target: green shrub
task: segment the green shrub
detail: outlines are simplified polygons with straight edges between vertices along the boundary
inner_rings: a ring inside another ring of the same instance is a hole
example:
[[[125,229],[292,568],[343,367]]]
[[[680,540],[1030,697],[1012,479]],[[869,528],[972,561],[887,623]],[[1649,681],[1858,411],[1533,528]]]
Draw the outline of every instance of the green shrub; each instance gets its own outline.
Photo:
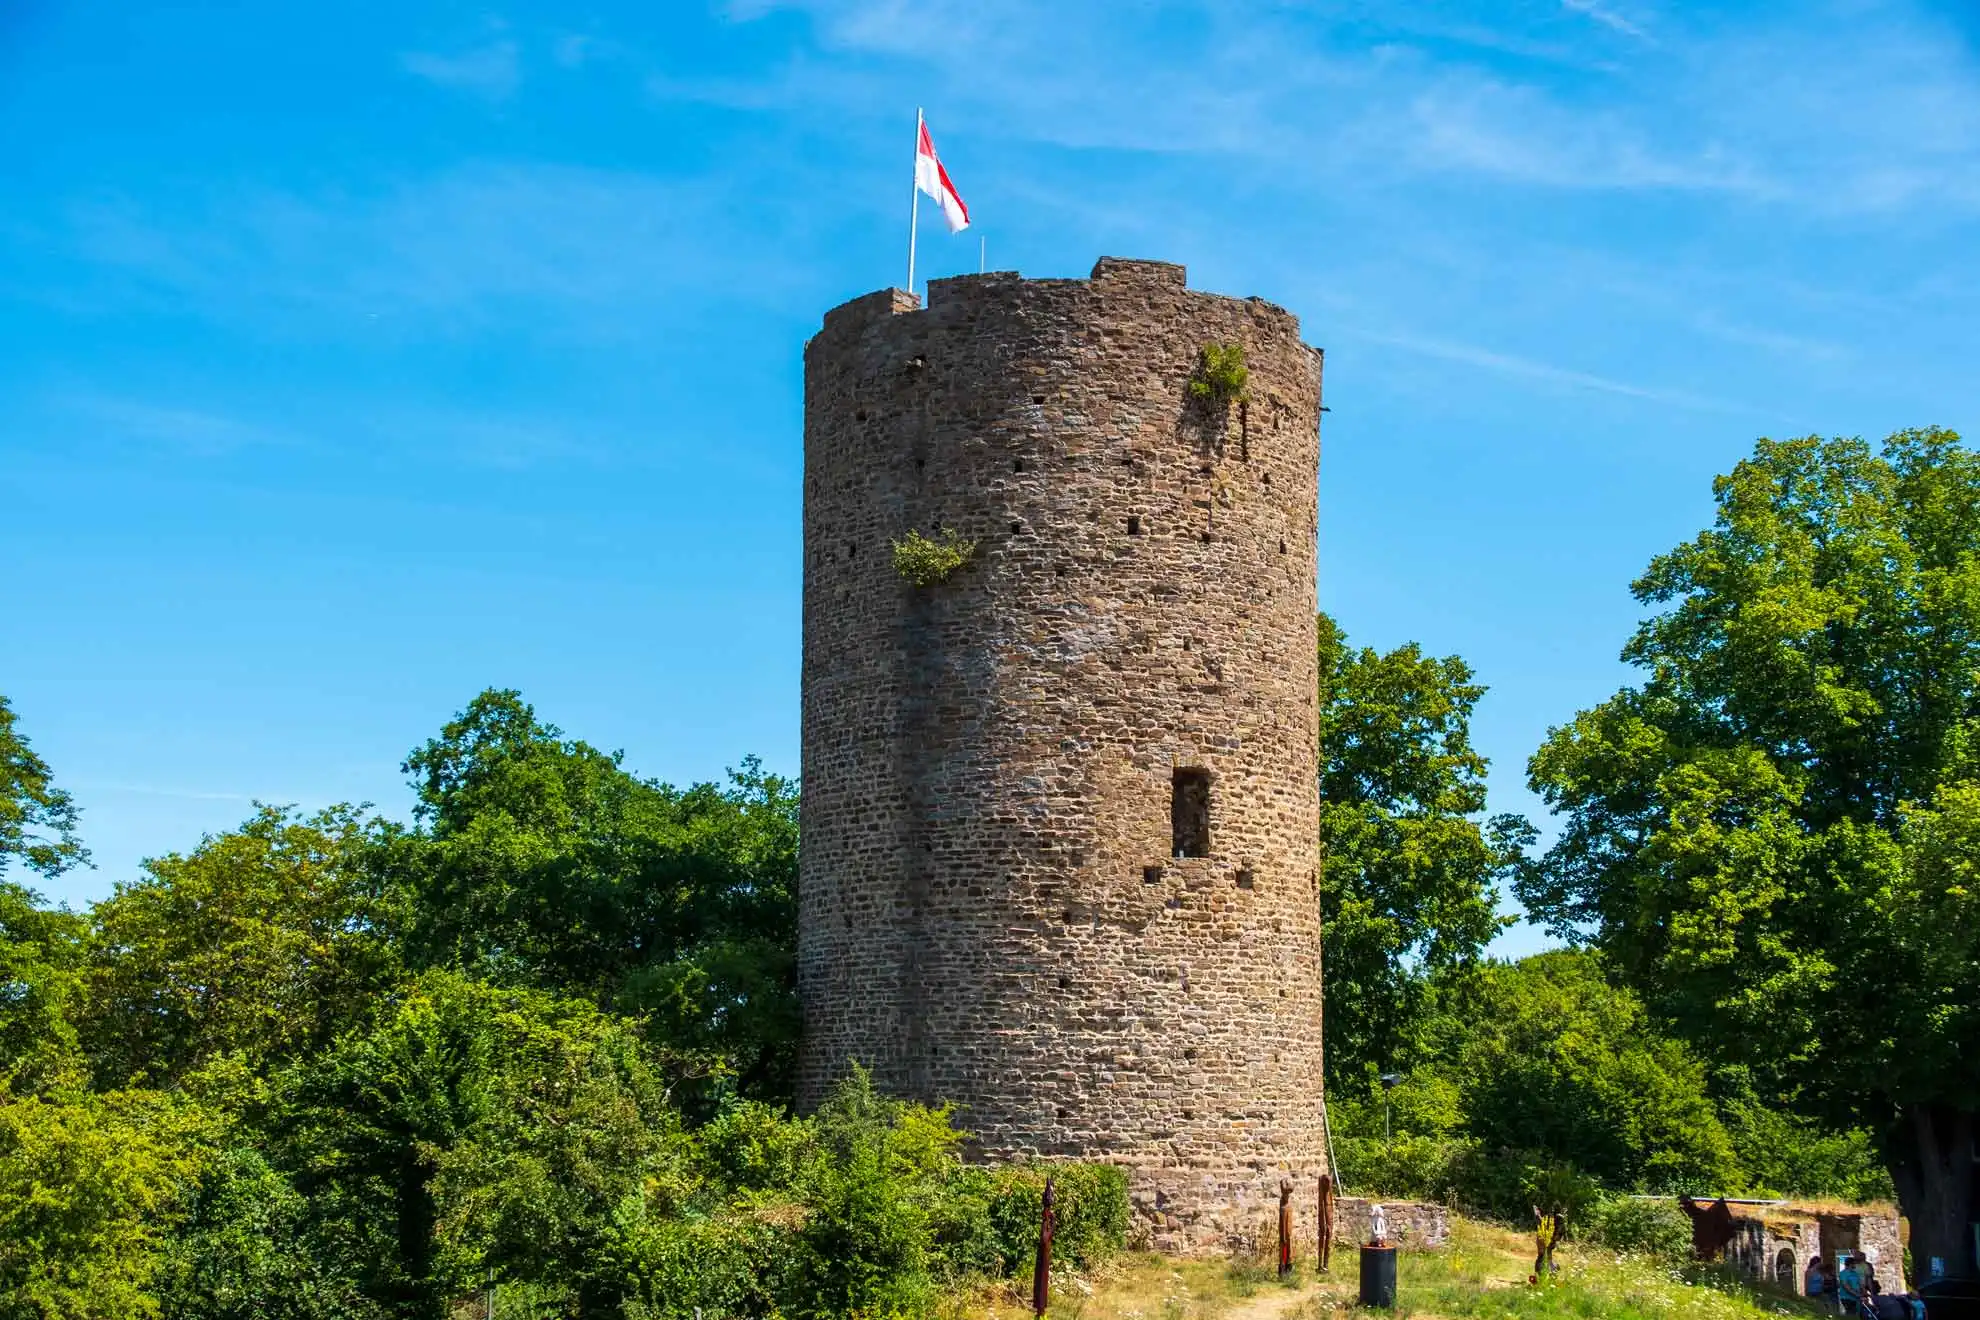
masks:
[[[1212,408],[1223,408],[1234,402],[1244,401],[1247,396],[1248,373],[1243,345],[1233,342],[1205,344],[1200,348],[1198,365],[1189,382],[1189,393],[1192,398]]]
[[[1053,1177],[1055,1193],[1054,1258],[1083,1266],[1093,1265],[1125,1247],[1130,1215],[1126,1174],[1117,1167],[1099,1164],[1068,1164],[1047,1166],[1014,1166],[996,1170],[988,1211],[1006,1274],[1022,1274],[1033,1259],[1041,1212],[1043,1188],[1047,1174]]]
[[[899,576],[912,585],[924,588],[942,583],[968,562],[975,552],[977,543],[963,539],[952,529],[943,530],[940,539],[932,539],[911,528],[903,539],[892,543],[894,567]]]
[[[1461,1139],[1404,1136],[1385,1141],[1378,1137],[1343,1138],[1336,1144],[1342,1183],[1353,1194],[1445,1202],[1452,1201],[1459,1184],[1463,1167],[1476,1156],[1475,1144]]]
[[[1578,1224],[1571,1218],[1570,1233],[1614,1250],[1674,1259],[1682,1258],[1690,1251],[1691,1224],[1673,1199],[1621,1196],[1600,1198],[1584,1209]]]
[[[636,1228],[627,1244],[623,1263],[633,1285],[623,1306],[627,1320],[695,1320],[699,1316],[753,1316],[777,1314],[777,1296],[788,1289],[783,1275],[791,1259],[791,1234],[777,1215],[739,1209],[716,1216],[658,1220]]]

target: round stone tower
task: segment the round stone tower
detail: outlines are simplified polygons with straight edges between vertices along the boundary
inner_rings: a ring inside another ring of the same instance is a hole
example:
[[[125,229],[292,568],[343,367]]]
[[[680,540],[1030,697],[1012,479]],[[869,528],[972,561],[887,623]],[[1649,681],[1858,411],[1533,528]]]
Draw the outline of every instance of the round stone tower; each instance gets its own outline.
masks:
[[[835,307],[806,349],[800,982],[805,1018],[799,1098],[814,1106],[854,1059],[895,1095],[954,1102],[980,1156],[1103,1159],[1129,1167],[1136,1205],[1161,1246],[1215,1247],[1275,1214],[1279,1178],[1295,1176],[1307,1212],[1324,1157],[1317,861],[1316,527],[1321,355],[1276,305],[1188,291],[1181,266],[1103,258],[1086,281],[973,275],[930,282],[929,308],[893,289]],[[917,587],[897,573],[891,545],[912,531],[974,542],[971,557],[943,582]],[[1192,390],[1205,346],[1242,345],[1248,378],[1241,400],[1200,399]]]

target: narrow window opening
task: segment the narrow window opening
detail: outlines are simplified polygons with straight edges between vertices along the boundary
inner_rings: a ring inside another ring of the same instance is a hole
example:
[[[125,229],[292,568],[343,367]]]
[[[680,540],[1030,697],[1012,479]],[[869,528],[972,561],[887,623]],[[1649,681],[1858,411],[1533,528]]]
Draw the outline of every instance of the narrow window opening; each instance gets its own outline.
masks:
[[[1178,768],[1173,771],[1172,792],[1172,834],[1173,856],[1177,858],[1201,858],[1210,856],[1210,772],[1201,768]]]
[[[1279,553],[1283,555],[1283,554],[1287,553],[1287,547],[1284,538],[1280,538],[1279,543]]]
[[[1021,473],[1025,470],[1022,458],[1014,460],[1013,469],[1014,473]]]
[[[1159,884],[1164,876],[1164,868],[1159,865],[1150,865],[1142,868],[1142,877],[1145,884]]]
[[[1009,526],[1010,535],[1017,535],[1021,533],[1022,525],[1020,522],[1012,522]]]
[[[1127,531],[1129,535],[1140,535],[1142,530],[1141,525],[1141,519],[1137,516],[1130,516],[1127,520]]]
[[[857,543],[849,542],[847,545],[846,552],[848,559],[856,557],[857,549]]]
[[[1034,395],[1032,398],[1033,403],[1040,406],[1046,402],[1046,396],[1042,395]]]

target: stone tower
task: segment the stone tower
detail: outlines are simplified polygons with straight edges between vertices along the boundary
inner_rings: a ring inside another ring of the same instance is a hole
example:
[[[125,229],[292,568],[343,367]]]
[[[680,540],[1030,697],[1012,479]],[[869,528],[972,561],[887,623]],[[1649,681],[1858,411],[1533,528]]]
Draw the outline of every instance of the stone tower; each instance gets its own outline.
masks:
[[[1129,1167],[1136,1205],[1163,1246],[1212,1247],[1274,1213],[1280,1176],[1296,1176],[1305,1207],[1324,1164],[1317,854],[1316,532],[1321,353],[1301,343],[1296,318],[1272,304],[1189,291],[1179,265],[1103,258],[1086,281],[974,275],[930,282],[928,307],[893,289],[835,307],[806,349],[800,986],[806,1016],[799,1092],[808,1108],[856,1058],[892,1093],[955,1102],[981,1156],[1103,1159]],[[976,543],[972,559],[942,584],[916,588],[895,572],[891,542],[947,528]],[[1245,401],[1218,408],[1190,395],[1202,348],[1241,343],[1249,373]]]

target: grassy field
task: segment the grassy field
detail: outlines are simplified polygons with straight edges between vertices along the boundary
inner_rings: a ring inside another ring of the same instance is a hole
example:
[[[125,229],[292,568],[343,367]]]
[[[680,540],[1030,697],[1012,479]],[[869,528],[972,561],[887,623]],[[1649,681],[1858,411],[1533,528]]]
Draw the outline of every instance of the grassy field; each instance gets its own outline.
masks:
[[[1558,1280],[1540,1288],[1526,1283],[1532,1260],[1532,1237],[1488,1225],[1457,1220],[1449,1249],[1402,1255],[1396,1316],[1433,1320],[1437,1317],[1488,1317],[1498,1320],[1733,1320],[1826,1314],[1784,1294],[1753,1288],[1714,1270],[1570,1246],[1557,1253]],[[1333,1275],[1316,1278],[1303,1266],[1289,1283],[1281,1283],[1268,1268],[1241,1262],[1182,1262],[1154,1256],[1131,1256],[1091,1275],[1056,1282],[1051,1320],[1314,1320],[1355,1313],[1356,1255],[1351,1248],[1336,1252]],[[1018,1320],[1031,1314],[1025,1297],[1011,1291],[956,1299],[954,1316]]]

